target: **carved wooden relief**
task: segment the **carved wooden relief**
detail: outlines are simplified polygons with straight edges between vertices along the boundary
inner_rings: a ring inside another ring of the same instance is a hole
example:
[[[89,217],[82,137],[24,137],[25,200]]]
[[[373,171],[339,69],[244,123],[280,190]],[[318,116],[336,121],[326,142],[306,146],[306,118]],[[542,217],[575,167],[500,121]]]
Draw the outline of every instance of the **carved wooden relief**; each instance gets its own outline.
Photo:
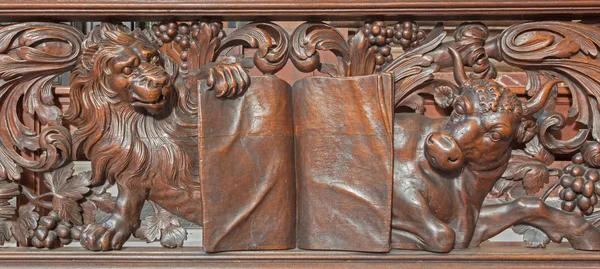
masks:
[[[451,38],[441,22],[427,32],[414,22],[366,21],[347,36],[331,24],[312,21],[300,24],[290,34],[278,24],[264,21],[249,23],[227,33],[220,21],[163,21],[141,31],[116,23],[102,23],[85,35],[64,23],[18,23],[0,27],[0,186],[0,246],[13,239],[20,245],[54,249],[77,241],[86,249],[98,251],[118,250],[132,236],[170,248],[181,247],[188,235],[177,217],[202,226],[204,252],[305,249],[388,253],[394,249],[442,252],[475,247],[508,228],[523,235],[527,247],[539,247],[566,239],[575,250],[600,250],[600,212],[595,211],[600,191],[600,113],[597,100],[600,96],[600,28],[581,23],[540,21],[515,24],[494,37],[484,23],[464,23],[457,26]],[[526,96],[519,96],[498,79],[500,63],[522,70],[527,76]],[[52,80],[70,71],[69,105],[63,114],[53,95]],[[451,112],[449,116],[434,118],[424,116],[426,95],[432,97],[437,107]],[[286,67],[314,74],[291,83],[277,75]],[[42,188],[33,188],[20,181],[25,171],[43,174]],[[79,153],[91,161],[92,171],[74,173],[73,166]],[[571,106],[565,116],[556,109],[560,90],[571,96]],[[559,132],[574,121],[579,128],[573,137],[565,137]],[[155,215],[144,218],[140,214],[148,200]],[[110,214],[105,220],[96,222],[97,210]],[[452,69],[453,80],[440,75],[443,69]],[[108,189],[115,184],[119,192],[114,197]],[[324,51],[332,52],[335,60],[330,63]],[[247,55],[231,53],[242,46]],[[20,195],[22,201],[17,205],[11,202]]]

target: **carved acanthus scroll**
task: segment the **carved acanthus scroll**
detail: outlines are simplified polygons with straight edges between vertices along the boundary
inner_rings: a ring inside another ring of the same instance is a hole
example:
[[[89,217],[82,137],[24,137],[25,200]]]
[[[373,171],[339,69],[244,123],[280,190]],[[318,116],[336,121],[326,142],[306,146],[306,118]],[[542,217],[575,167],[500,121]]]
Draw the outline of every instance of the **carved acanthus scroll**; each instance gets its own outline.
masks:
[[[24,23],[1,27],[0,32],[0,79],[4,80],[4,84],[0,88],[0,127],[3,131],[0,135],[1,144],[0,149],[0,179],[20,179],[23,167],[33,171],[44,171],[53,169],[61,166],[68,160],[71,152],[70,134],[67,128],[62,126],[62,113],[54,103],[54,99],[51,88],[53,80],[59,75],[73,68],[80,53],[80,47],[82,39],[80,32],[72,27],[62,24],[36,23]],[[37,132],[24,124],[17,112],[21,109],[31,116],[36,115],[42,125],[41,130]],[[38,151],[42,151],[36,160],[28,159],[18,153],[27,153]]]
[[[206,251],[301,248],[388,251],[390,246],[441,252],[475,246],[510,226],[525,236],[528,246],[539,246],[566,238],[576,249],[599,250],[599,213],[595,212],[599,192],[600,113],[597,100],[600,96],[599,29],[573,22],[532,22],[513,25],[494,38],[483,23],[459,24],[450,40],[442,23],[426,33],[414,22],[398,22],[391,26],[382,21],[367,21],[348,37],[330,24],[309,22],[299,25],[290,36],[282,26],[267,22],[248,23],[226,35],[220,21],[162,22],[145,31],[128,29],[124,25],[104,23],[85,37],[69,25],[46,23],[21,23],[0,28],[0,128],[0,195],[0,244],[14,238],[22,245],[53,248],[78,240],[90,250],[120,249],[130,235],[172,247],[181,246],[187,234],[174,215],[205,226]],[[499,74],[492,59],[523,69],[528,75],[527,98],[518,98],[510,89],[493,80]],[[71,70],[70,106],[64,115],[75,128],[70,133],[50,89],[56,76]],[[38,194],[16,182],[24,169],[46,173],[45,183],[51,192]],[[319,71],[330,76],[303,79],[292,86],[275,76],[290,61],[301,72]],[[93,172],[74,174],[69,158],[80,148],[92,162]],[[451,116],[434,119],[424,117],[425,95],[432,95],[437,106],[452,109]],[[573,101],[567,117],[556,111],[557,87],[566,87]],[[556,138],[554,133],[564,128],[569,118],[585,125],[571,138]],[[147,199],[153,201],[155,215],[140,221],[141,207]],[[436,78],[435,74],[448,67],[454,68],[454,82]],[[228,54],[236,46],[255,50],[251,58]],[[341,242],[355,239],[352,230],[373,235],[353,246]],[[22,193],[31,203],[18,209],[8,202]],[[572,157],[572,164],[560,168],[549,167],[562,155]],[[94,218],[97,209],[113,214],[106,222],[96,224]],[[318,53],[329,50],[337,57],[337,63],[322,62]],[[114,182],[120,190],[116,200],[105,189]],[[393,115],[393,109],[405,106],[417,112]],[[39,130],[27,124],[27,117],[36,117],[40,123]],[[250,77],[249,70],[255,67],[266,76]],[[314,201],[326,200],[338,196],[336,206]],[[393,45],[399,45],[404,53],[392,56]],[[488,194],[509,201],[485,200]],[[36,208],[51,211],[41,217]],[[225,171],[224,165],[238,165]],[[466,75],[465,66],[474,70]]]

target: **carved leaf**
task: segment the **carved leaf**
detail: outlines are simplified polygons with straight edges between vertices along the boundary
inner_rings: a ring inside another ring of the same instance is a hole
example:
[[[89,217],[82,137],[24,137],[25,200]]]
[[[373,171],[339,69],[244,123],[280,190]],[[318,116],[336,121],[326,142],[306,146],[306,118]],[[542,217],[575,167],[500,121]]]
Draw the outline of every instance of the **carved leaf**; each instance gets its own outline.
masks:
[[[94,202],[88,200],[80,204],[83,211],[82,217],[83,219],[83,224],[91,224],[95,223],[96,214],[98,208]]]
[[[90,184],[91,173],[88,171],[73,176],[74,168],[74,163],[71,162],[64,167],[56,170],[51,173],[44,174],[45,182],[54,194],[54,196],[62,199],[67,198],[71,199],[75,201],[82,199],[84,194],[88,193],[90,190],[89,186]]]
[[[513,150],[510,160],[509,160],[507,168],[502,176],[503,178],[511,180],[522,180],[526,193],[530,195],[537,193],[542,187],[549,182],[549,172],[548,167],[554,160],[554,156],[549,152],[540,144],[538,139],[535,137],[531,141],[527,143],[525,150]]]
[[[2,246],[6,243],[4,242],[10,241],[10,240],[12,236],[10,230],[10,222],[6,221],[0,220],[0,246]]]
[[[502,177],[511,180],[523,180],[523,186],[525,189],[527,194],[531,195],[537,193],[545,184],[549,182],[549,172],[546,165],[528,154],[521,150],[514,151],[509,161],[508,166]]]
[[[13,221],[10,226],[13,235],[16,240],[20,245],[25,246],[29,246],[29,241],[31,237],[32,231],[37,228],[39,218],[39,214],[35,210],[35,206],[31,205],[27,205],[19,208],[17,220]]]
[[[577,117],[576,121],[584,124],[588,128],[580,128],[575,136],[567,140],[558,139],[553,136],[554,132],[563,128],[566,124],[566,119],[557,113],[542,113],[538,120],[540,140],[542,144],[555,154],[567,154],[578,150],[587,139],[591,128],[593,136],[596,140],[600,139],[600,124],[596,124],[600,117],[595,100],[600,99],[600,77],[596,74],[600,73],[600,63],[596,59],[600,42],[600,29],[589,25],[569,22],[531,22],[514,25],[508,28],[498,37],[487,42],[487,48],[496,47],[498,51],[491,53],[499,60],[503,60],[509,64],[521,68],[527,72],[529,79],[527,91],[536,91],[541,83],[539,77],[546,81],[550,77],[561,79],[566,83],[573,99],[571,107],[568,113],[569,117]],[[589,98],[590,94],[596,98]]]
[[[190,50],[188,54],[190,69],[192,70],[196,70],[203,65],[214,61],[216,56],[218,56],[215,52],[221,44],[221,40],[224,36],[223,27],[221,22],[195,22],[191,28],[193,29],[191,35],[193,41],[190,45]]]
[[[160,241],[160,242],[163,247],[171,248],[182,247],[184,243],[184,242],[187,238],[187,232],[184,228],[175,226],[173,225],[169,225],[164,231],[163,235]]]
[[[526,193],[522,183],[518,181],[501,178],[495,184],[490,194],[491,196],[496,198],[505,197],[506,200],[512,200],[526,195]]]
[[[549,237],[543,232],[535,227],[523,225],[517,225],[512,228],[514,232],[518,234],[523,235],[523,239],[527,247],[532,248],[545,248],[550,241]]]
[[[0,180],[0,217],[11,218],[15,214],[16,208],[8,202],[15,197],[20,194],[19,188],[19,184],[12,182],[4,180]]]
[[[594,226],[598,228],[600,228],[600,211],[597,211],[588,216],[584,216],[585,220],[587,221]]]
[[[58,212],[59,216],[62,220],[69,221],[76,225],[83,225],[83,221],[81,213],[82,209],[78,203],[74,200],[66,197],[59,196],[55,196],[52,200],[53,209]]]
[[[439,47],[447,34],[444,30],[443,24],[438,23],[432,31],[427,36],[420,46],[398,57],[383,68],[383,72],[393,72],[395,85],[395,96],[394,98],[396,107],[402,106],[406,106],[412,102],[404,100],[413,100],[413,96],[418,95],[417,91],[422,84],[426,82],[434,79],[434,72],[439,71],[440,67],[436,62],[435,50]],[[428,94],[434,94],[431,90]]]
[[[303,72],[308,73],[321,68],[320,56],[318,51],[320,50],[333,52],[336,56],[338,60],[338,73],[342,76],[348,76],[351,62],[349,48],[343,35],[332,26],[322,23],[304,23],[296,28],[291,36],[292,48],[290,51],[290,58],[297,69]]]
[[[216,57],[225,49],[234,45],[238,45],[242,44],[246,47],[257,48],[253,58],[255,66],[264,74],[275,74],[284,67],[288,59],[289,35],[281,26],[271,23],[251,23],[237,29],[221,40],[221,45],[215,54]]]
[[[350,65],[349,76],[357,76],[373,74],[376,65],[375,60],[375,50],[371,46],[368,41],[362,29],[359,29],[354,36],[353,36],[348,40],[350,57]]]
[[[57,211],[61,220],[69,221],[76,225],[82,225],[83,221],[81,213],[82,209],[76,201],[83,198],[83,195],[90,191],[89,186],[91,173],[87,172],[81,173],[73,176],[74,163],[71,162],[67,165],[52,172],[52,173],[44,173],[45,183],[51,190],[54,195],[52,201],[53,209]]]
[[[536,159],[537,160],[547,165],[551,165],[554,161],[555,159],[554,155],[544,148],[540,143],[538,137],[534,137],[531,141],[526,144],[525,152]]]
[[[86,198],[88,199],[94,203],[99,209],[107,213],[112,213],[114,210],[116,202],[116,197],[112,196],[111,194],[106,192],[107,193],[97,194],[93,193],[88,197]]]
[[[0,114],[4,115],[0,120],[0,129],[5,130],[0,137],[0,178],[20,179],[22,167],[35,171],[45,171],[61,166],[69,157],[71,153],[71,140],[69,131],[61,124],[62,112],[54,103],[54,97],[51,90],[52,82],[56,76],[73,68],[79,56],[82,39],[82,34],[76,29],[65,24],[55,23],[20,23],[3,27],[0,33],[0,78],[5,82],[0,87]],[[24,114],[35,115],[41,124],[41,130],[37,132],[27,127],[22,121],[22,117],[16,112],[22,110]],[[25,158],[19,151],[39,152],[38,158],[34,160]]]
[[[170,224],[173,217],[173,215],[167,211],[163,209],[161,209],[158,215],[149,216],[145,218],[142,222],[138,232],[140,231],[141,239],[145,239],[148,243],[160,240],[163,234],[163,230],[167,228]]]

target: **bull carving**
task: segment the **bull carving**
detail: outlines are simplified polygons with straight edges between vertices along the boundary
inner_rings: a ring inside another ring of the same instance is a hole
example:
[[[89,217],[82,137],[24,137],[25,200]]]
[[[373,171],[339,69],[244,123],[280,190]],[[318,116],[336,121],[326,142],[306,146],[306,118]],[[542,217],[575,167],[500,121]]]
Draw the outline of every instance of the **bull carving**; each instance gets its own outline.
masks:
[[[503,204],[483,206],[483,201],[507,167],[511,152],[511,145],[515,140],[521,142],[529,139],[536,124],[524,118],[541,109],[559,80],[548,81],[529,101],[523,102],[512,92],[493,80],[485,79],[468,79],[459,53],[454,48],[448,48],[454,63],[454,76],[459,88],[458,95],[453,102],[453,113],[448,117],[432,119],[419,114],[396,114],[394,125],[394,187],[392,222],[392,248],[419,249],[435,252],[448,252],[455,248],[464,248],[475,246],[515,224],[525,224],[539,228],[549,236],[552,241],[560,242],[564,236],[577,250],[600,250],[600,232],[577,214],[564,212],[547,205],[537,197],[524,197]]]

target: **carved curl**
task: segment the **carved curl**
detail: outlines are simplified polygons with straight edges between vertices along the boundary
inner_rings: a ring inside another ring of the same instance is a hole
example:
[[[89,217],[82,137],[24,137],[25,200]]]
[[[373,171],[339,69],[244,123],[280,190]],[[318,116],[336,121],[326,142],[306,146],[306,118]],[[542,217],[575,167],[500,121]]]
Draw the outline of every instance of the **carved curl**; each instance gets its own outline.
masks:
[[[57,168],[65,163],[71,153],[70,135],[67,129],[62,126],[62,114],[60,110],[55,104],[51,88],[53,80],[62,73],[71,69],[75,64],[80,52],[81,33],[74,28],[64,24],[44,23],[21,23],[3,27],[0,32],[0,78],[5,82],[0,87],[0,123],[0,127],[3,131],[0,135],[0,179],[19,179],[23,168],[35,171],[45,171]],[[21,108],[28,116],[36,115],[41,124],[41,131],[37,132],[29,126],[24,125],[18,112]],[[39,157],[35,160],[24,158],[20,153],[40,151]]]

